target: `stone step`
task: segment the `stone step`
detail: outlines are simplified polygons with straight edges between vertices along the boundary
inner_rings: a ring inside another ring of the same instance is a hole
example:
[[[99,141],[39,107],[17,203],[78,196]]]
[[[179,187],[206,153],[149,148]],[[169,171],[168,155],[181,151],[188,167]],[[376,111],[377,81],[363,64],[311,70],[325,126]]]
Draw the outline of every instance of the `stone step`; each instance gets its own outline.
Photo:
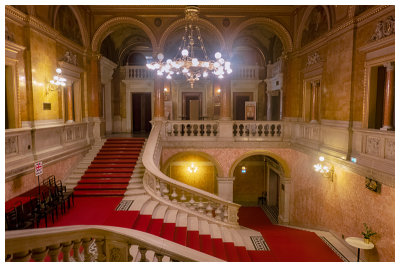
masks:
[[[141,195],[147,194],[146,190],[142,189],[130,189],[126,191],[124,195],[125,196]]]
[[[143,183],[143,179],[141,178],[131,178],[129,182],[130,184],[133,183],[131,184],[139,183]]]
[[[130,189],[138,189],[143,188],[143,184],[139,183],[130,183],[127,187],[128,191]]]

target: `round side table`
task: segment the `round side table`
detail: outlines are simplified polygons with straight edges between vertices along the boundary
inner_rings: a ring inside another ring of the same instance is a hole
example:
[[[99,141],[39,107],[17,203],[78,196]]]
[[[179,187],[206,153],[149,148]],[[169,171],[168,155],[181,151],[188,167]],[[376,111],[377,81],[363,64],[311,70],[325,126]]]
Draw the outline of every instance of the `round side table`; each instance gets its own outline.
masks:
[[[355,237],[349,237],[344,240],[348,243],[348,244],[358,249],[357,256],[357,262],[359,262],[360,253],[360,249],[372,249],[374,248],[374,244],[372,243],[365,243],[363,238]]]

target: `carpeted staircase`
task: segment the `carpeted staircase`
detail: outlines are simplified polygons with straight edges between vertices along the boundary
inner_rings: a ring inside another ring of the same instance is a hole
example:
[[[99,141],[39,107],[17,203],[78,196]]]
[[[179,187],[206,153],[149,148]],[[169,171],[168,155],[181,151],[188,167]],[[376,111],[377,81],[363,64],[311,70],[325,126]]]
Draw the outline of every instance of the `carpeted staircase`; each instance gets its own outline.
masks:
[[[91,162],[87,169],[81,177],[81,179],[74,188],[74,195],[77,197],[89,197],[98,196],[102,197],[109,196],[123,196],[128,186],[131,179],[132,173],[136,165],[145,141],[145,138],[111,138],[106,140],[104,144]]]

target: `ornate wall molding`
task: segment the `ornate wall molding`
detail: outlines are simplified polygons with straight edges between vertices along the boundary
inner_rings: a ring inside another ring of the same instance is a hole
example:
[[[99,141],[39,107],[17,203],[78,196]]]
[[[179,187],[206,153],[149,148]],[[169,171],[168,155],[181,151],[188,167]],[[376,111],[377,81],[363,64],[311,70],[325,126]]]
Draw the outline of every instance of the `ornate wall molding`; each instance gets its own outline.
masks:
[[[394,16],[389,16],[384,20],[382,20],[377,23],[374,34],[371,36],[370,41],[376,41],[389,36],[393,34],[395,34],[395,21],[393,17]]]
[[[306,65],[307,67],[313,65],[322,61],[322,59],[318,51],[315,51],[315,52],[307,56],[307,61]]]

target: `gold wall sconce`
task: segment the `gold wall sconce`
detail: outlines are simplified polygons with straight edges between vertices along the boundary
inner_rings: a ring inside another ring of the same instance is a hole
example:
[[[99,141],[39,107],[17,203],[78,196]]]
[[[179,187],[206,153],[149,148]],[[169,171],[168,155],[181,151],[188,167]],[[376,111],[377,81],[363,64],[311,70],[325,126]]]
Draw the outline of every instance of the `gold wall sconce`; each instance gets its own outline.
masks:
[[[319,158],[319,162],[318,164],[314,164],[314,169],[315,171],[320,173],[325,177],[332,181],[333,181],[334,169],[333,165],[324,163],[325,160],[323,156],[320,156]]]
[[[62,70],[59,68],[57,68],[56,71],[57,75],[53,76],[53,78],[46,86],[46,95],[50,93],[52,91],[58,91],[58,90],[60,86],[63,87],[66,85],[66,81],[67,81],[62,75]]]

